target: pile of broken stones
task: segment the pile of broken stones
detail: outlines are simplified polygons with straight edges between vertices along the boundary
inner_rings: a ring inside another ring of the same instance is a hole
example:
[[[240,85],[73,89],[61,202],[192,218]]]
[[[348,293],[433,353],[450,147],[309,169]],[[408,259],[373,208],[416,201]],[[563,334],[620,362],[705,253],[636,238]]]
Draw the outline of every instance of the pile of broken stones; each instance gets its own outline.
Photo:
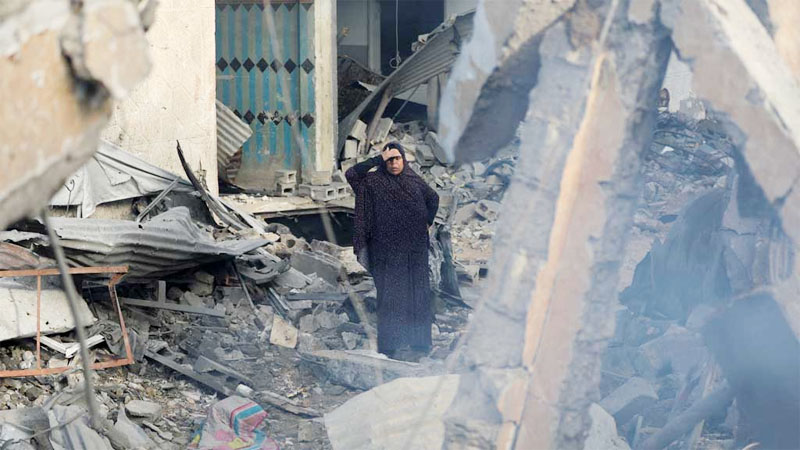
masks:
[[[261,250],[277,257],[271,259],[251,253],[237,257],[234,264],[224,260],[157,279],[121,283],[117,288],[136,361],[132,365],[93,372],[93,380],[102,423],[92,431],[85,417],[73,422],[77,434],[106,448],[185,448],[205,422],[210,407],[233,394],[254,400],[269,413],[262,430],[281,448],[330,448],[321,416],[360,392],[396,378],[441,373],[468,321],[470,309],[436,300],[432,353],[418,361],[393,361],[375,352],[376,292],[372,278],[356,260],[351,248],[295,236],[288,227],[272,223],[266,227],[270,243]],[[451,230],[454,262],[460,279],[468,286],[485,276],[500,201],[512,174],[516,157],[510,148],[490,161],[449,168],[434,158],[423,159],[416,143],[437,142],[419,123],[392,126],[390,138],[403,142],[408,147],[412,166],[442,196],[437,222]],[[86,410],[79,354],[66,356],[42,347],[42,367],[70,367],[65,374],[3,379],[0,385],[0,418],[11,424],[28,424],[36,436],[22,435],[15,445],[58,449],[59,436],[48,427],[69,428],[68,420]],[[87,335],[102,335],[105,341],[89,350],[93,362],[124,355],[121,333],[105,290],[87,281],[81,291],[97,321]],[[0,369],[34,368],[35,339],[23,339],[0,344]],[[0,443],[10,439],[13,428],[0,426]],[[67,344],[76,340],[73,332],[54,337]],[[436,273],[442,260],[432,260]]]

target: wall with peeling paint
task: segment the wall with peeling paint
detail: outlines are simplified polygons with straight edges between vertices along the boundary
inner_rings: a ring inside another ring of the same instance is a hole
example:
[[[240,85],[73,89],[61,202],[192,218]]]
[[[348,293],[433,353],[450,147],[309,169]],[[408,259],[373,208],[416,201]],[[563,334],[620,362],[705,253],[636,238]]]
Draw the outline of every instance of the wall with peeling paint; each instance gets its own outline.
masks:
[[[215,78],[215,29],[214,0],[172,0],[158,3],[154,25],[146,32],[153,68],[148,78],[135,89],[128,98],[115,106],[109,126],[103,132],[104,138],[149,162],[177,174],[184,174],[175,149],[176,140],[180,140],[183,151],[194,171],[201,174],[212,192],[218,193],[216,153]]]

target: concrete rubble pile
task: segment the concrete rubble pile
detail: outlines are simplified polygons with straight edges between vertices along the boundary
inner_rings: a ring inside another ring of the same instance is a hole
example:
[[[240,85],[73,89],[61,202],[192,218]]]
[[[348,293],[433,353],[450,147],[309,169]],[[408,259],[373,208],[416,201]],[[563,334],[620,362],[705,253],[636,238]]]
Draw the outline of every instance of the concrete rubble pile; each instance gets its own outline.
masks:
[[[468,321],[469,309],[437,301],[431,355],[419,361],[391,360],[375,351],[377,296],[373,280],[356,259],[351,248],[297,236],[286,225],[261,221],[247,214],[223,207],[225,203],[207,192],[171,192],[150,212],[141,212],[152,196],[133,201],[137,221],[62,217],[51,220],[69,261],[76,265],[129,265],[129,275],[116,287],[135,362],[122,370],[101,370],[94,373],[94,383],[101,414],[101,427],[92,427],[80,420],[78,435],[105,448],[185,448],[218,398],[237,396],[252,399],[269,413],[262,430],[281,447],[307,442],[324,443],[328,439],[320,417],[358,393],[395,379],[444,373],[443,360],[451,354]],[[70,369],[58,375],[3,379],[0,385],[0,408],[20,416],[0,427],[0,442],[4,442],[33,417],[55,415],[55,421],[86,413],[73,322],[43,327],[41,367]],[[438,164],[415,168],[443,194],[441,224],[450,216],[460,217],[453,225],[456,258],[473,251],[475,261],[485,262],[489,252],[488,241],[496,215],[491,203],[502,195],[502,182],[489,186],[485,169],[471,165],[456,171]],[[91,359],[97,362],[126,356],[121,329],[107,289],[102,279],[84,277],[76,279],[83,295]],[[37,221],[27,221],[1,235],[3,270],[52,266],[50,242]],[[0,370],[37,368],[34,332],[9,334],[0,346]],[[448,210],[447,193],[476,208],[459,215]],[[19,438],[37,445],[43,439],[56,444],[61,435],[46,433],[32,438],[24,433]],[[21,285],[35,307],[35,283],[18,278]],[[64,295],[46,302],[58,302],[62,317],[68,317]],[[61,293],[59,282],[47,281],[46,292]],[[459,270],[476,282],[479,273],[464,266]],[[497,165],[499,173],[510,176],[510,163]],[[478,249],[462,243],[486,240]],[[478,209],[479,201],[490,206]]]
[[[735,378],[727,379],[721,366],[730,371],[730,359],[749,358],[750,370],[776,371],[771,380],[779,386],[792,378],[790,361],[783,369],[771,367],[764,357],[731,355],[749,352],[726,334],[729,321],[739,313],[721,312],[726,298],[744,298],[753,320],[766,314],[760,300],[748,298],[769,275],[780,277],[786,270],[786,260],[774,255],[788,255],[788,239],[777,235],[772,220],[745,217],[736,195],[748,187],[744,176],[735,169],[733,144],[718,122],[709,118],[697,121],[678,114],[661,113],[653,141],[644,157],[643,188],[634,217],[634,226],[621,273],[620,306],[616,314],[615,331],[603,359],[599,406],[612,417],[622,440],[612,448],[662,448],[676,440],[682,448],[735,448],[750,437],[741,415],[754,412],[743,395],[734,402],[729,386],[741,382]],[[774,344],[770,333],[754,332],[752,339],[767,347]],[[787,386],[782,395],[796,399],[798,389]],[[761,384],[749,387],[762,395],[771,389]],[[777,444],[787,434],[775,425]],[[752,335],[739,329],[736,334]]]

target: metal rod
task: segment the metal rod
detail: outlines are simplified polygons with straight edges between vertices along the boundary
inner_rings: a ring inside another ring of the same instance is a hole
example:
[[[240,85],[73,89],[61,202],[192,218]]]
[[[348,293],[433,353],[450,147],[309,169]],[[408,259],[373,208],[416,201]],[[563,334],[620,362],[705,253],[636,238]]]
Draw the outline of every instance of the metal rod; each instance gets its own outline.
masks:
[[[99,267],[84,267],[70,268],[66,269],[66,273],[73,275],[82,274],[88,274],[127,273],[129,267],[125,266],[101,266]],[[9,277],[42,276],[47,276],[60,275],[61,273],[58,268],[51,268],[47,269],[10,270],[0,271],[0,278]]]
[[[58,237],[50,221],[47,208],[43,208],[41,213],[44,224],[46,228],[64,286],[78,341],[80,345],[81,362],[84,374],[85,394],[91,423],[95,428],[100,426],[100,422],[93,387],[92,376],[93,372],[89,358],[89,353],[84,330],[78,312],[78,298],[75,286],[66,263],[66,259]]]
[[[41,277],[40,274],[37,278],[37,320],[36,343],[36,351],[37,369],[41,369],[41,327],[40,323],[41,319]]]
[[[143,217],[162,201],[164,197],[169,194],[180,181],[180,177],[176,177],[174,181],[163,190],[158,196],[153,199],[148,206],[144,208],[140,214],[136,217],[135,222],[139,223]]]

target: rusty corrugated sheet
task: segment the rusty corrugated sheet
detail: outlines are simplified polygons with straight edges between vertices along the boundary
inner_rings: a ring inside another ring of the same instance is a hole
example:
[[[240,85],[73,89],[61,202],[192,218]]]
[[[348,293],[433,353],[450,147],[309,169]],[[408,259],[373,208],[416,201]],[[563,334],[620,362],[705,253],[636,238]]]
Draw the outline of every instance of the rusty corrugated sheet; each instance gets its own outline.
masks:
[[[189,210],[184,207],[175,207],[144,223],[121,220],[58,218],[51,219],[53,226],[70,261],[80,266],[102,266],[125,265],[130,266],[129,277],[152,277],[176,272],[217,260],[234,257],[266,245],[269,241],[261,239],[215,241],[211,234],[192,220]]]
[[[216,101],[217,135],[217,156],[219,177],[227,181],[233,181],[241,163],[241,147],[253,134],[252,129],[243,121],[236,116],[233,111],[218,100]],[[239,164],[236,163],[238,159]]]
[[[51,267],[55,264],[50,260],[39,256],[27,249],[17,245],[5,242],[0,242],[0,270],[33,269],[45,267]]]
[[[464,42],[472,35],[474,11],[456,17],[451,21],[447,21],[431,32],[426,43],[419,50],[414,53],[396,70],[379,85],[359,106],[340,122],[339,128],[338,149],[342,149],[353,126],[370,104],[387,90],[394,94],[399,94],[407,91],[425,82],[434,76],[450,69],[457,57]]]

